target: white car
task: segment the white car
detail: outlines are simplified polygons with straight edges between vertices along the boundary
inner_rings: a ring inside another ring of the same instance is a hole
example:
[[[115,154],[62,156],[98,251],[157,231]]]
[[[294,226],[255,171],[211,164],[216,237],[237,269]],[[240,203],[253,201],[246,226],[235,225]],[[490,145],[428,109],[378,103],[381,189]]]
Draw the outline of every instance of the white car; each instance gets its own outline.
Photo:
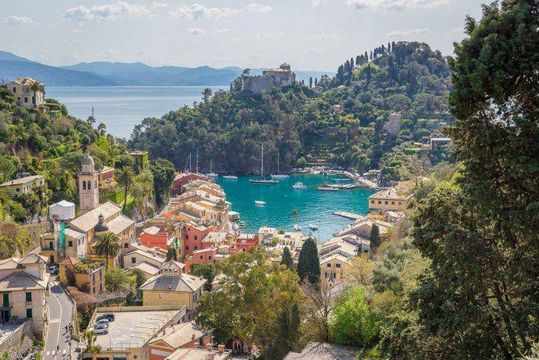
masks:
[[[107,328],[109,325],[109,320],[105,319],[101,319],[97,320],[94,324],[94,326],[99,324],[100,325],[102,324],[106,326]]]
[[[100,334],[107,334],[108,332],[108,327],[101,326],[99,327],[94,327],[93,332],[94,330],[94,333],[99,335]]]

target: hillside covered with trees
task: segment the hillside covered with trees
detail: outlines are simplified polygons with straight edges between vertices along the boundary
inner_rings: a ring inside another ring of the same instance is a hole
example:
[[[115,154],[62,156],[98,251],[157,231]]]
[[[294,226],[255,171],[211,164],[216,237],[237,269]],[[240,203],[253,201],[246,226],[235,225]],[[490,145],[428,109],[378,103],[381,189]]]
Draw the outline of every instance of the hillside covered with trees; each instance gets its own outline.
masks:
[[[363,54],[349,60],[339,68],[334,78],[324,77],[311,81],[306,85],[302,83],[258,95],[252,95],[241,90],[241,76],[232,84],[230,91],[220,91],[214,94],[208,89],[203,93],[203,101],[192,108],[186,107],[171,112],[160,118],[148,118],[135,128],[129,143],[131,147],[149,150],[152,157],[165,157],[174,163],[177,168],[183,169],[190,154],[194,155],[198,148],[202,171],[209,170],[209,164],[213,159],[214,171],[233,173],[256,173],[259,167],[260,147],[264,142],[266,151],[266,169],[275,172],[279,153],[281,169],[287,170],[310,163],[323,163],[341,166],[361,171],[380,167],[398,167],[403,155],[419,152],[417,142],[427,143],[431,134],[441,131],[442,127],[451,123],[447,97],[450,86],[448,64],[440,52],[431,50],[427,44],[414,42],[398,42],[375,49],[370,56]],[[401,116],[400,128],[394,133],[387,132],[388,116],[396,112]],[[388,180],[400,178],[397,170],[389,173]]]

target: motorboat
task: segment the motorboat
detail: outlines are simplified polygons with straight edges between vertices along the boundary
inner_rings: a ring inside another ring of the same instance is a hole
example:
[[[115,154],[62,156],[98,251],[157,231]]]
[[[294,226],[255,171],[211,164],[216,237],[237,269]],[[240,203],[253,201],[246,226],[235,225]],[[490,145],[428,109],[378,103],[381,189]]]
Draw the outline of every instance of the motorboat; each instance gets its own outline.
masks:
[[[259,200],[255,200],[255,205],[260,206],[265,206],[266,204],[266,202],[264,201]]]
[[[237,176],[229,175],[225,175],[224,174],[223,179],[228,180],[237,180],[238,178]]]
[[[315,224],[309,224],[309,228],[314,231],[318,230],[318,226]]]
[[[306,186],[301,182],[296,182],[292,187],[295,189],[306,189]]]
[[[247,225],[245,221],[239,221],[238,224],[240,228],[245,228]]]
[[[302,229],[299,223],[297,223],[294,225],[294,229],[297,231],[301,231]]]
[[[336,187],[329,184],[323,184],[318,187],[318,190],[323,191],[337,191],[340,189]]]

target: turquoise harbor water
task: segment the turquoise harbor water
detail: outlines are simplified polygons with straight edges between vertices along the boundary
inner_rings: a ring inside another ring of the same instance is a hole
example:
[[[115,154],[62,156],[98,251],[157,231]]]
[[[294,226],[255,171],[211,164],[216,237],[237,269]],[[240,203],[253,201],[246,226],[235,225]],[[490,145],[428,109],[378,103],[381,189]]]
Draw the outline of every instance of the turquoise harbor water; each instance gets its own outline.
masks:
[[[160,117],[170,111],[176,110],[186,105],[191,107],[194,101],[200,101],[202,97],[202,91],[206,88],[211,88],[214,92],[220,89],[228,89],[228,87],[218,86],[105,86],[101,87],[46,87],[46,97],[54,98],[65,104],[70,114],[84,120],[90,115],[93,107],[97,123],[103,122],[107,126],[108,132],[117,137],[128,138],[136,125],[141,123],[145,117]]]
[[[226,180],[221,177],[217,178],[217,183],[221,185],[226,193],[228,201],[232,203],[231,209],[240,213],[241,219],[246,222],[247,227],[241,231],[255,232],[261,226],[268,226],[293,231],[295,222],[291,210],[296,209],[299,214],[299,222],[304,233],[313,235],[320,242],[329,239],[334,233],[350,224],[352,220],[345,219],[332,214],[335,211],[346,211],[362,214],[366,214],[368,210],[368,196],[374,192],[368,189],[362,189],[331,191],[320,191],[316,188],[324,182],[335,182],[335,178],[321,175],[292,175],[289,179],[281,180],[279,184],[273,185],[256,185],[249,182],[250,177],[241,176],[236,180]],[[308,188],[300,190],[292,188],[293,184],[298,181],[303,182]],[[261,200],[266,202],[265,207],[255,206],[255,200]],[[319,226],[319,231],[311,231],[307,225],[314,224]]]

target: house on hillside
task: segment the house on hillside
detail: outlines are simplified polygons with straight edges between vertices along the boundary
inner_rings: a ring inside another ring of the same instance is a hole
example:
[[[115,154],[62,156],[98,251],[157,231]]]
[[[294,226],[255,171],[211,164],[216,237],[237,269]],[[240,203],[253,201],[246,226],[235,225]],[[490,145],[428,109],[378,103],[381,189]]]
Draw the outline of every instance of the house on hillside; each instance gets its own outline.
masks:
[[[12,94],[15,101],[21,105],[26,108],[35,108],[45,104],[45,91],[44,86],[37,81],[31,78],[27,77],[20,77],[12,81],[7,84],[7,88]]]
[[[188,310],[192,310],[196,305],[198,300],[203,292],[203,286],[206,282],[205,279],[183,273],[177,274],[159,274],[147,280],[138,290],[142,291],[143,306],[165,305],[186,306]]]
[[[384,210],[399,211],[403,211],[407,208],[412,197],[411,195],[408,196],[400,195],[396,189],[392,187],[380,191],[374,194],[369,196],[369,210],[381,211]]]
[[[164,360],[178,349],[183,348],[206,348],[207,344],[211,346],[212,340],[211,332],[205,330],[192,322],[187,322],[185,323],[175,324],[158,333],[148,344],[148,358],[154,360]]]
[[[38,188],[44,188],[46,184],[43,175],[33,175],[19,178],[5,182],[0,184],[0,188],[5,189],[10,196],[23,195],[34,193]]]

